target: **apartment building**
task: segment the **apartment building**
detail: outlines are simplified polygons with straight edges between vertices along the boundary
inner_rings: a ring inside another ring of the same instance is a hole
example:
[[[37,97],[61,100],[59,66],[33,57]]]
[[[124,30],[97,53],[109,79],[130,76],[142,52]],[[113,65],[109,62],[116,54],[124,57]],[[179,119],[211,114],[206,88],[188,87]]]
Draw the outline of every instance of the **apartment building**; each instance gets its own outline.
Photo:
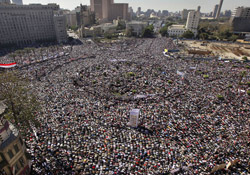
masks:
[[[22,139],[20,134],[16,128],[3,117],[6,107],[1,101],[0,103],[0,175],[29,175],[30,169],[30,161],[27,157],[25,144],[24,143]]]
[[[62,38],[66,39],[67,37],[66,29],[66,25],[59,25],[54,23],[60,21],[58,15],[55,16],[55,11],[59,10],[59,6],[55,4],[42,5],[40,4],[21,5],[9,4],[0,4],[0,45],[25,45],[34,43],[38,42],[49,41],[55,41],[62,42]],[[58,37],[58,31],[62,31],[66,35]]]

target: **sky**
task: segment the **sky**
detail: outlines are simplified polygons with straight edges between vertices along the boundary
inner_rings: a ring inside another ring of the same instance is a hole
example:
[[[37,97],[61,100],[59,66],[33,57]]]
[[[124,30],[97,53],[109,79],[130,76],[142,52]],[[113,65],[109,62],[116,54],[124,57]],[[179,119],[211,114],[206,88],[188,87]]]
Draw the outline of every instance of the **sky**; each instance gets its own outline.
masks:
[[[114,0],[116,4],[117,3],[129,3],[129,6],[132,6],[134,11],[136,11],[138,7],[142,7],[142,11],[146,11],[148,9],[153,9],[157,11],[160,10],[167,10],[171,12],[181,11],[183,9],[196,9],[200,4],[201,8],[201,12],[206,13],[213,11],[215,4],[219,4],[219,0]],[[72,10],[77,6],[79,6],[80,3],[84,5],[88,5],[90,4],[90,0],[23,0],[23,4],[36,3],[46,4],[49,3],[55,3],[59,4],[61,8]],[[241,6],[250,6],[250,0],[224,0],[222,11],[227,10],[234,10],[236,7]]]

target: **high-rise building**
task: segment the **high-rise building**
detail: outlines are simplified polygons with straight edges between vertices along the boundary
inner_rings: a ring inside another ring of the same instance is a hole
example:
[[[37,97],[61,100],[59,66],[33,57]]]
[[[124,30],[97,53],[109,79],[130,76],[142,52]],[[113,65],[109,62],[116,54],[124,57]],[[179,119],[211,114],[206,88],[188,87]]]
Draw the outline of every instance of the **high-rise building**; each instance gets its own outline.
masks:
[[[163,10],[162,13],[163,16],[168,16],[169,14],[168,10]]]
[[[189,12],[186,24],[186,28],[185,26],[186,29],[192,31],[196,37],[197,33],[198,35],[198,31],[197,31],[199,23],[200,17],[200,8],[198,8],[197,11],[193,11]]]
[[[9,4],[11,3],[10,0],[0,0],[0,3],[4,3]]]
[[[64,27],[64,20],[65,16],[55,15],[55,12],[59,10],[59,6],[55,4],[41,5],[42,4],[20,5],[10,5],[2,4],[0,7],[0,45],[25,45],[34,43],[38,42],[47,41],[47,42],[54,41],[62,42],[67,39],[66,24]]]
[[[23,1],[21,0],[12,0],[12,3],[18,5],[23,5]]]
[[[186,20],[188,16],[188,13],[192,11],[196,11],[195,10],[191,10],[183,9],[181,13],[181,18],[182,20]]]
[[[236,33],[246,32],[250,32],[250,7],[237,7],[232,14],[232,16],[230,20],[234,31]]]
[[[213,11],[212,17],[215,18],[218,10],[219,6],[220,5],[216,4]]]
[[[83,25],[84,27],[92,25],[95,23],[95,13],[91,11],[90,7],[85,5],[80,4],[82,5],[80,5],[80,10],[76,12],[77,26],[80,27]]]
[[[113,21],[113,20],[118,18],[126,20],[129,19],[128,10],[128,4],[124,3],[114,3],[114,0],[91,0],[90,3],[91,3],[90,8],[91,6],[91,11],[95,12],[97,18],[103,22]]]
[[[216,16],[216,18],[217,20],[220,16],[221,11],[223,3],[223,0],[220,0],[220,2]]]
[[[2,116],[5,112],[6,107],[1,101],[0,103],[0,174],[9,175],[15,174],[18,175],[23,174],[21,175],[28,174],[29,174],[30,170],[30,160],[27,158],[26,153],[26,147],[23,141],[19,131],[9,122]]]

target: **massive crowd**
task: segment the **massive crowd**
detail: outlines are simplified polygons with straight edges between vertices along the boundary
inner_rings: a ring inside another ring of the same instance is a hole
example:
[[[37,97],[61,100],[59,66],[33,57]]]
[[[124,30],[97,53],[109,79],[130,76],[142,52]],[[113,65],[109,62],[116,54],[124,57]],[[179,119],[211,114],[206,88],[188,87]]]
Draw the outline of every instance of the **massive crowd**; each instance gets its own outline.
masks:
[[[62,55],[55,59],[48,59],[44,61],[19,67],[23,74],[31,80],[32,87],[37,92],[39,100],[43,101],[42,106],[42,111],[37,117],[41,121],[41,126],[37,128],[33,127],[26,139],[28,150],[32,157],[32,167],[34,174],[132,174],[205,174],[209,174],[215,166],[235,160],[239,161],[236,165],[216,171],[215,174],[239,174],[246,175],[250,173],[250,112],[249,107],[250,99],[247,93],[250,77],[247,63],[233,61],[211,60],[166,57],[161,53],[165,49],[177,49],[170,38],[155,38],[153,39],[142,39],[124,40],[114,43],[104,44],[84,41],[82,45],[70,47],[69,55]],[[135,108],[140,109],[141,113],[138,128],[128,127],[129,111]],[[241,76],[243,71],[247,71],[245,76]]]

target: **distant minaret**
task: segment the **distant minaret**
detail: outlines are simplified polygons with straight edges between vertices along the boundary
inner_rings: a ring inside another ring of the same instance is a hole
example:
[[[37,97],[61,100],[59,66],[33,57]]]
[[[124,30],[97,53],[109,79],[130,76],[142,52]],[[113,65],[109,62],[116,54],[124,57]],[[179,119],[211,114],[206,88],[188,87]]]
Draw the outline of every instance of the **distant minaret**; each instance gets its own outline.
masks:
[[[198,6],[197,11],[200,12],[201,8],[201,6]]]
[[[223,4],[223,0],[220,0],[220,2],[218,10],[216,15],[216,19],[218,19],[220,17],[221,9]]]

